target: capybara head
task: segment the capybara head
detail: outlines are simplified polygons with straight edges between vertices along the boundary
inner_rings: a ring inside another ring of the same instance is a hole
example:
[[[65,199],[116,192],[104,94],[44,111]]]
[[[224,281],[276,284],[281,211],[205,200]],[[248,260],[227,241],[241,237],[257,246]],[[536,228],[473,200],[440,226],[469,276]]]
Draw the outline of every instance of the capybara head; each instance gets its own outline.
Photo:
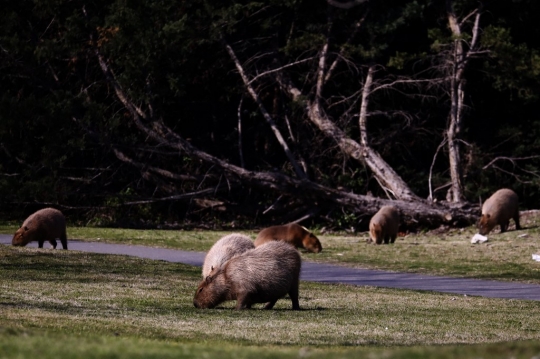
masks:
[[[314,234],[304,227],[302,227],[306,232],[302,240],[303,247],[310,252],[318,253],[322,251],[322,246],[319,240]]]
[[[29,228],[25,226],[19,228],[15,233],[12,240],[12,245],[15,246],[26,246],[31,240],[30,236],[26,234],[28,234]]]
[[[494,221],[490,220],[492,215],[488,214],[482,214],[477,223],[477,227],[479,231],[479,234],[484,235],[486,235],[494,228],[496,224]]]
[[[194,307],[202,309],[210,309],[214,308],[221,303],[225,301],[230,290],[230,289],[223,277],[223,273],[220,268],[214,268],[211,274],[201,281],[196,291],[193,301]]]

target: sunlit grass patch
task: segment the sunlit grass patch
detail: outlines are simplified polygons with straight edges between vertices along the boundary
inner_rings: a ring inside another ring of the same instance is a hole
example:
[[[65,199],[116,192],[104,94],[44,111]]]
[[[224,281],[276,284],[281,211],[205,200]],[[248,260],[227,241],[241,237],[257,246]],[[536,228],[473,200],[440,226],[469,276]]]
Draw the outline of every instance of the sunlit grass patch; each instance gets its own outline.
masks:
[[[69,333],[76,335],[106,335],[148,338],[159,340],[230,341],[247,345],[336,346],[387,346],[497,342],[539,338],[540,303],[532,301],[504,300],[368,287],[358,287],[342,285],[326,285],[302,282],[300,290],[301,311],[292,311],[289,298],[279,300],[274,310],[264,311],[259,304],[254,310],[234,311],[234,301],[228,301],[214,310],[196,310],[192,304],[193,294],[200,278],[200,268],[180,264],[126,257],[83,253],[75,251],[45,250],[1,246],[0,253],[3,280],[0,285],[0,326],[20,330],[28,329]]]

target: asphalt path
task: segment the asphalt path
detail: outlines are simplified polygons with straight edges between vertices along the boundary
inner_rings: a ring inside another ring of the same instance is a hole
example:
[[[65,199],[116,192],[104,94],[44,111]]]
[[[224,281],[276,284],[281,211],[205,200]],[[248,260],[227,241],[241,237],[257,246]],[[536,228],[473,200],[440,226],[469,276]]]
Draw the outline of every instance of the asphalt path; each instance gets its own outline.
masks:
[[[304,261],[302,265],[301,280],[325,283],[339,283],[358,286],[369,286],[450,293],[457,295],[478,296],[496,298],[530,300],[540,301],[540,285],[511,282],[447,277],[408,273],[391,272],[387,271],[352,268],[342,266]],[[125,255],[185,264],[201,267],[206,253],[132,245],[111,244],[98,242],[68,241],[69,250],[107,254]],[[10,245],[12,236],[0,234],[0,243]],[[27,247],[37,247],[37,243],[30,243]],[[50,246],[46,241],[45,248]],[[58,249],[62,245],[58,243]]]

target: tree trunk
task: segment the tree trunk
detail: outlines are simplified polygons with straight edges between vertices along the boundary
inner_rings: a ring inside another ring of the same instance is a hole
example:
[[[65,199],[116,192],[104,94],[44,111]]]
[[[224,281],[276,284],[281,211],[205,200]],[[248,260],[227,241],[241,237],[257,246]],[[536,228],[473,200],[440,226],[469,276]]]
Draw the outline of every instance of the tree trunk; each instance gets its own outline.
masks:
[[[463,43],[461,26],[453,9],[453,0],[446,0],[446,7],[449,25],[451,31],[454,38],[453,51],[451,55],[450,94],[451,103],[448,128],[446,132],[451,180],[451,186],[448,192],[447,201],[457,203],[464,200],[462,180],[463,176],[461,168],[461,143],[460,134],[462,129],[464,101],[464,72],[471,55],[476,49],[479,33],[480,8],[475,10],[476,14],[475,21],[472,31],[472,40],[467,51],[463,48]]]
[[[370,146],[368,136],[367,123],[369,99],[373,83],[374,67],[372,64],[368,69],[362,92],[361,103],[359,115],[360,143],[363,148],[363,160],[373,172],[380,185],[386,193],[390,192],[396,199],[417,200],[418,198],[408,187],[408,186],[401,178],[375,150]]]

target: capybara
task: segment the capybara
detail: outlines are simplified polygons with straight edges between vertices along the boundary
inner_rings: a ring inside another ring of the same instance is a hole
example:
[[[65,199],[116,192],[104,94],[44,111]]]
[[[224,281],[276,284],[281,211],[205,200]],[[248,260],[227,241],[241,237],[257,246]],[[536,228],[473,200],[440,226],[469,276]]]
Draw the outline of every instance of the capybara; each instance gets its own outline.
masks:
[[[39,248],[42,248],[45,241],[51,242],[50,243],[55,250],[57,246],[56,238],[59,238],[62,244],[63,249],[67,250],[67,244],[66,225],[65,218],[61,211],[53,208],[44,208],[32,214],[25,220],[20,228],[16,231],[12,240],[12,246],[24,246],[33,241],[37,241]]]
[[[322,251],[322,246],[318,238],[310,231],[306,228],[295,223],[289,223],[291,224],[272,226],[261,230],[256,238],[254,243],[256,247],[269,241],[279,240],[284,241],[289,243],[297,248],[303,248],[310,252],[318,253]]]
[[[398,210],[393,206],[382,206],[379,211],[371,218],[369,228],[370,240],[376,244],[380,244],[384,241],[385,244],[394,243],[398,233],[400,218]]]
[[[497,191],[489,198],[485,202],[482,207],[482,213],[477,225],[481,235],[487,235],[495,226],[500,225],[501,234],[507,230],[511,218],[513,219],[517,230],[521,229],[519,218],[519,200],[517,194],[512,190],[504,188]]]
[[[232,257],[255,247],[253,241],[247,236],[237,233],[233,233],[219,239],[211,248],[206,255],[204,261],[202,273],[204,279],[213,269],[219,267]]]
[[[272,309],[277,300],[289,293],[294,311],[299,309],[299,278],[301,266],[301,258],[299,252],[290,244],[280,241],[271,241],[233,257],[222,266],[214,269],[209,276],[203,279],[196,291],[193,302],[196,308],[213,308],[225,301],[232,300],[237,300],[236,306],[237,310],[249,308],[255,303],[266,303],[264,309]]]

